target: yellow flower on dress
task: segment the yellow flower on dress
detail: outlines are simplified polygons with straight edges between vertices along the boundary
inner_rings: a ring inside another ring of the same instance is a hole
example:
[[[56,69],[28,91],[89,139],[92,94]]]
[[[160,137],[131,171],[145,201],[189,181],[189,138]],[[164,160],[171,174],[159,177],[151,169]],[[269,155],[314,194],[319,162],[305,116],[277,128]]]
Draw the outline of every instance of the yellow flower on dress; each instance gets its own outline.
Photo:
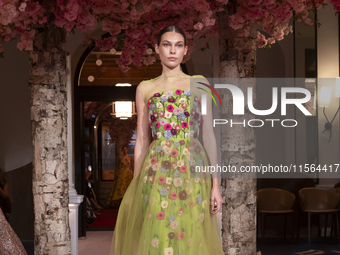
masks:
[[[148,217],[150,219],[154,218],[153,217],[153,212],[149,212]]]
[[[169,147],[165,147],[164,149],[164,153],[168,155],[171,154],[172,149]]]
[[[164,117],[167,118],[171,118],[172,114],[171,112],[166,112]]]
[[[184,148],[182,152],[185,156],[186,155],[189,153],[189,150],[186,148]]]
[[[168,146],[166,144],[166,141],[162,141],[161,144],[162,147]]]
[[[147,180],[147,176],[144,176],[143,181],[145,184]]]
[[[162,136],[161,132],[157,132],[157,138],[160,138]]]
[[[171,247],[167,248],[164,249],[164,254],[167,255],[173,255],[173,248]]]
[[[191,194],[192,192],[192,188],[190,187],[186,187],[185,189],[187,194]]]
[[[200,220],[203,224],[204,218],[204,213],[201,213],[200,216]]]
[[[175,178],[173,182],[174,186],[177,187],[181,186],[183,182],[181,178]]]
[[[189,247],[193,246],[193,239],[188,239],[187,244]]]
[[[178,168],[179,167],[183,165],[184,165],[184,160],[178,160],[177,163]]]
[[[153,150],[149,153],[152,155],[154,155],[155,151],[156,150]]]
[[[159,164],[157,163],[153,164],[152,167],[153,171],[157,171],[159,167]]]
[[[152,199],[151,197],[150,203],[153,207],[157,202],[157,200],[154,196]]]
[[[151,243],[154,248],[158,248],[158,246],[159,242],[157,238],[153,238],[155,239],[152,239]]]
[[[163,201],[161,202],[161,206],[163,209],[167,208],[168,205],[168,201]]]
[[[166,180],[166,184],[170,185],[172,181],[172,178],[171,177],[167,177]]]
[[[172,221],[170,224],[170,228],[174,230],[177,229],[178,225],[178,222],[175,220],[176,221]]]

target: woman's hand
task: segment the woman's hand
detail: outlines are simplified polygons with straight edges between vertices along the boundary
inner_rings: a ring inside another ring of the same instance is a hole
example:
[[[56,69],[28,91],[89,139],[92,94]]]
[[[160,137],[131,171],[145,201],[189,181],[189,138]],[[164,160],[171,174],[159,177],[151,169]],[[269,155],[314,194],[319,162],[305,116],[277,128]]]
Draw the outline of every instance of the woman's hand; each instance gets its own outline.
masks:
[[[213,187],[211,191],[210,205],[211,213],[212,214],[217,214],[220,210],[222,207],[222,197],[220,193],[220,191],[218,187]],[[214,210],[215,206],[214,204],[216,200],[217,204],[216,210]]]

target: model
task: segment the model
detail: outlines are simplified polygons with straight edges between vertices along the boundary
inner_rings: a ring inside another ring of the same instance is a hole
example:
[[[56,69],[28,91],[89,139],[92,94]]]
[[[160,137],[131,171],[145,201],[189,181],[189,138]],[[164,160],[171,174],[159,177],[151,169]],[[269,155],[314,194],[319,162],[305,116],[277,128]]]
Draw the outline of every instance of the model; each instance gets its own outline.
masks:
[[[199,83],[193,83],[193,79],[205,83],[209,82],[202,76],[188,76],[181,71],[180,64],[188,49],[184,32],[178,26],[167,26],[160,31],[155,49],[160,58],[163,69],[162,74],[154,79],[142,82],[138,86],[136,92],[136,104],[138,116],[137,125],[137,138],[135,148],[135,158],[134,177],[124,196],[120,207],[111,247],[111,255],[181,255],[224,255],[216,215],[221,208],[222,200],[217,177],[211,178],[210,173],[195,172],[195,166],[217,165],[217,154],[216,141],[212,124],[212,103],[211,98],[207,96],[207,115],[201,115],[201,96],[202,90],[198,89]],[[202,136],[203,146],[199,140],[200,132]],[[148,134],[151,129],[152,141]]]

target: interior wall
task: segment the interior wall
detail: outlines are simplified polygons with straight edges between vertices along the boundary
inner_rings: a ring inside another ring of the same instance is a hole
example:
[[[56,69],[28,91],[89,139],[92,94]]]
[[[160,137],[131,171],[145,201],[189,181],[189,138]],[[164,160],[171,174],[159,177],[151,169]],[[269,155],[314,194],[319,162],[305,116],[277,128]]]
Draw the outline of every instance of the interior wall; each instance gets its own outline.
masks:
[[[0,137],[0,168],[6,171],[14,170],[27,164],[32,161],[31,123],[30,120],[30,93],[28,83],[29,76],[28,59],[28,55],[16,48],[16,44],[20,40],[16,40],[4,44],[5,58],[0,60],[0,75],[1,79],[0,84],[0,93],[1,97],[0,104],[0,118],[1,122],[0,129],[1,136]]]
[[[324,8],[320,8],[317,13],[319,21],[321,25],[317,32],[317,61],[319,84],[318,89],[318,93],[320,93],[321,86],[331,86],[333,90],[330,105],[327,109],[326,112],[329,119],[332,119],[339,106],[339,99],[334,97],[335,77],[339,77],[339,35],[338,16],[334,14],[334,10],[331,4],[328,3]],[[319,163],[323,166],[333,164],[339,164],[340,148],[339,150],[340,143],[339,114],[332,124],[332,138],[330,142],[328,142],[329,137],[329,133],[328,131],[322,134],[326,120],[322,112],[323,108],[319,107],[318,109],[319,113],[318,115],[319,133],[318,141],[319,145]],[[340,181],[339,174],[335,175],[330,173],[320,172],[320,186],[324,188],[333,189],[334,184]]]
[[[0,104],[0,134],[0,168],[6,172],[9,193],[12,198],[12,213],[10,217],[10,224],[21,240],[33,240],[33,224],[34,220],[33,209],[32,180],[32,150],[31,133],[30,110],[30,92],[28,83],[29,77],[29,68],[28,55],[15,47],[19,40],[15,40],[3,45],[5,52],[5,58],[0,60],[0,93],[1,97]]]

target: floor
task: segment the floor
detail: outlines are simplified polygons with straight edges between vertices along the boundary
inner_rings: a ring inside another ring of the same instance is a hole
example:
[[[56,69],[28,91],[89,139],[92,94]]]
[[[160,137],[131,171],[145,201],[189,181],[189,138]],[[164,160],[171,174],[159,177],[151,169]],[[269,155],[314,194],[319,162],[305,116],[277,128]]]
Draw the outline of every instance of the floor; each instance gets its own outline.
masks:
[[[78,254],[81,255],[109,255],[111,246],[112,238],[113,231],[87,231],[86,234],[86,239],[80,238],[79,237],[78,244]]]
[[[333,255],[340,254],[340,244],[337,244],[335,239],[328,238],[319,237],[321,238],[313,238],[311,244],[309,245],[306,239],[301,239],[298,241],[294,240],[293,242],[289,240],[285,241],[281,238],[266,238],[264,245],[257,243],[257,251],[261,251],[261,255],[318,255],[316,254]],[[78,241],[79,249],[79,255],[109,255],[111,245],[112,237],[112,231],[87,231],[87,239]]]

